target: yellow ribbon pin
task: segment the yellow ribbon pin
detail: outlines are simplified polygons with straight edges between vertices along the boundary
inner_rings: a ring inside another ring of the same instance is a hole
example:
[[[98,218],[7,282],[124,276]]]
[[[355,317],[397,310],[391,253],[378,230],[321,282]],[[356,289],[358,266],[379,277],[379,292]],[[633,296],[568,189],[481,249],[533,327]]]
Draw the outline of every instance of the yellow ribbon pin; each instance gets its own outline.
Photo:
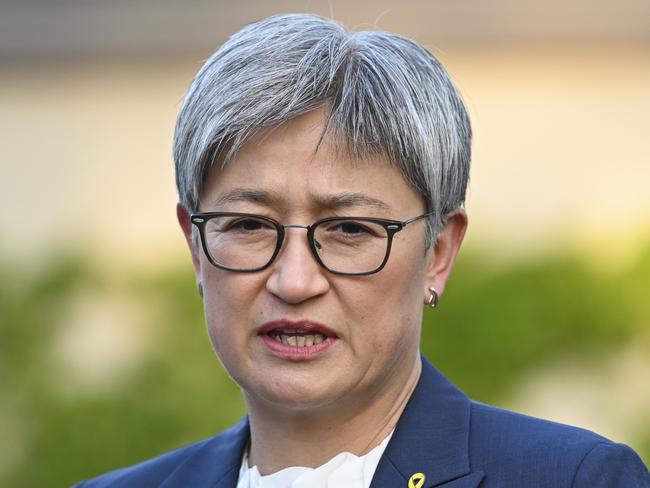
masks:
[[[426,477],[423,473],[414,473],[410,478],[408,482],[408,488],[421,488],[424,484]]]

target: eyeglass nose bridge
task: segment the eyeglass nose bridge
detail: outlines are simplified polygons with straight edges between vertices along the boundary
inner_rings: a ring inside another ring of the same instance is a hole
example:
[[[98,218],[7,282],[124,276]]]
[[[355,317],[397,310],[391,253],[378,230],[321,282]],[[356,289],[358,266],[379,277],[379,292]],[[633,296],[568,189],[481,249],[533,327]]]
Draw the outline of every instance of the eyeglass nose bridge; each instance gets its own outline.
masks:
[[[273,258],[272,261],[274,261],[284,244],[285,234],[285,230],[291,228],[307,229],[307,235],[306,235],[309,247],[314,257],[318,263],[324,266],[318,255],[319,252],[322,248],[321,244],[314,239],[314,230],[312,225],[294,224],[280,224],[278,230],[278,246]]]
[[[329,271],[329,268],[324,264],[319,255],[322,249],[322,245],[315,239],[313,225],[293,224],[279,224],[278,229],[278,241],[275,253],[274,253],[273,257],[269,263],[269,265],[274,262],[284,246],[284,243],[286,235],[286,229],[293,228],[305,229],[308,233],[306,235],[308,246],[314,259],[320,266]]]
[[[281,227],[285,228],[283,229],[292,228],[301,228],[309,230],[311,229],[311,225],[291,224],[286,224],[282,225],[281,223]]]

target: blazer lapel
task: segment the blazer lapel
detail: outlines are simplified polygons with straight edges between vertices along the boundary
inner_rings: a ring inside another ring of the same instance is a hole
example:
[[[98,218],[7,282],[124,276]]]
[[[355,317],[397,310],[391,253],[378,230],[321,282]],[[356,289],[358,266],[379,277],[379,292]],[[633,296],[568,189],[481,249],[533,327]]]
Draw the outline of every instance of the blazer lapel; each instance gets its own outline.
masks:
[[[370,488],[428,488],[432,487],[457,488],[474,488],[482,481],[483,473],[479,471],[471,472],[469,456],[470,400],[433,367],[426,359],[422,358],[422,373],[414,391],[398,423],[394,433],[380,461],[372,481]],[[409,481],[415,473],[422,473],[426,479],[421,484],[414,480],[409,487]]]
[[[243,452],[247,444],[249,436],[249,428],[248,417],[244,419],[234,426],[221,434],[210,439],[194,454],[184,462],[166,479],[160,488],[233,488],[237,485]]]

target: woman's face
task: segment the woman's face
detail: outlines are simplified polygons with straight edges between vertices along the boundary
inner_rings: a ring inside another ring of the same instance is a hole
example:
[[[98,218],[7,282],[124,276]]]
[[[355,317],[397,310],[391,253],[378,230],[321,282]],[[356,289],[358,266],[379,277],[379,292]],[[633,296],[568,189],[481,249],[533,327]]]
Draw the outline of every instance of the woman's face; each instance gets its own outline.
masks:
[[[418,220],[395,235],[389,261],[379,273],[365,276],[347,276],[332,274],[318,265],[309,248],[305,228],[287,228],[282,250],[269,268],[258,272],[244,273],[221,270],[210,264],[202,251],[193,250],[198,279],[202,282],[208,331],[216,353],[229,373],[243,389],[249,402],[306,410],[334,406],[339,402],[364,402],[383,389],[397,386],[407,378],[417,361],[422,310],[429,281],[427,274],[432,252],[425,252],[425,220]],[[201,211],[219,211],[252,213],[270,217],[283,224],[309,224],[329,216],[358,216],[405,220],[424,212],[423,202],[398,171],[383,158],[377,157],[370,161],[351,160],[334,151],[326,138],[315,154],[323,124],[323,111],[316,110],[273,129],[261,132],[246,143],[228,167],[212,172],[202,195]],[[281,343],[282,335],[295,336],[296,346]],[[299,351],[302,335],[308,345]]]

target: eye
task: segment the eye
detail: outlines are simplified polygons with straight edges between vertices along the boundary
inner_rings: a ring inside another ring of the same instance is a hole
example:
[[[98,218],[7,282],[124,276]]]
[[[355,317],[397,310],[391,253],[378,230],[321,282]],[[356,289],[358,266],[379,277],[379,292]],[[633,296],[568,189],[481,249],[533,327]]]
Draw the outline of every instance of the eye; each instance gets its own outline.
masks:
[[[346,234],[359,234],[364,233],[369,231],[367,229],[357,222],[343,222],[339,224],[339,230]]]
[[[214,226],[214,230],[222,233],[235,234],[249,234],[262,232],[275,231],[274,227],[271,223],[259,218],[244,216],[239,217],[220,217],[212,220],[211,222]]]
[[[359,251],[377,246],[383,247],[387,236],[384,227],[380,224],[369,220],[340,218],[340,219],[327,220],[317,226],[314,233],[314,237],[319,253],[323,252],[331,254],[338,251],[344,252],[348,252],[354,249]]]
[[[371,236],[375,236],[377,233],[372,224],[360,221],[350,220],[344,220],[342,221],[332,221],[327,225],[326,232],[330,235],[334,236],[335,235],[348,238],[355,238]]]
[[[247,231],[253,231],[262,229],[264,227],[264,223],[258,220],[252,219],[242,219],[235,222],[229,227],[232,229],[237,229]]]

